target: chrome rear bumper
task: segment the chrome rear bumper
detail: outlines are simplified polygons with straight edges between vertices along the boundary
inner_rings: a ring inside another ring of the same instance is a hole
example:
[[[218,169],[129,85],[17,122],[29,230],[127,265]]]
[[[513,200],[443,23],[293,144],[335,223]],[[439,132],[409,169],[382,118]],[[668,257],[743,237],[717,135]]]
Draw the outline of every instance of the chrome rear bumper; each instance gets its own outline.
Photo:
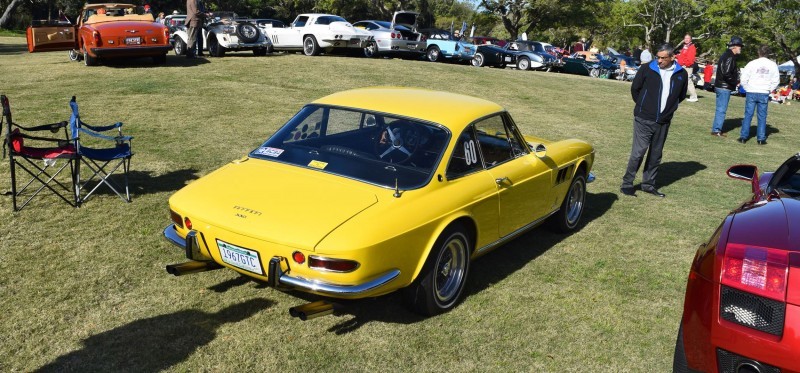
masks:
[[[288,270],[284,270],[281,264],[283,262],[288,263],[288,259],[280,256],[276,256],[271,258],[268,264],[268,285],[278,288],[285,288],[309,292],[341,298],[357,298],[363,294],[387,284],[396,278],[400,275],[400,270],[394,269],[386,272],[369,281],[355,285],[343,285],[321,282],[290,275]],[[166,239],[173,244],[183,249],[187,250],[187,243],[185,239],[178,235],[174,225],[169,225],[164,229],[163,234]]]

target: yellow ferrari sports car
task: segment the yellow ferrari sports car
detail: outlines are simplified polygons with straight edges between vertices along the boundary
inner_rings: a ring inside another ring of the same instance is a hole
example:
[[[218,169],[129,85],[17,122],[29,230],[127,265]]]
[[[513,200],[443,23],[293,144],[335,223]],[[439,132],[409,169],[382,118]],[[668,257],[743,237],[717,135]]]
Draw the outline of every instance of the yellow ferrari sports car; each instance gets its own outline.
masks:
[[[225,267],[283,290],[297,290],[335,298],[373,297],[403,289],[413,310],[431,316],[453,308],[460,300],[473,260],[547,220],[556,229],[566,233],[578,228],[585,206],[586,184],[592,180],[593,147],[584,141],[572,139],[553,142],[522,135],[507,110],[487,100],[458,94],[420,89],[379,87],[350,90],[330,95],[308,104],[257,149],[177,191],[169,200],[172,223],[164,231],[165,238],[184,249],[188,262],[166,266],[168,272],[177,276]]]

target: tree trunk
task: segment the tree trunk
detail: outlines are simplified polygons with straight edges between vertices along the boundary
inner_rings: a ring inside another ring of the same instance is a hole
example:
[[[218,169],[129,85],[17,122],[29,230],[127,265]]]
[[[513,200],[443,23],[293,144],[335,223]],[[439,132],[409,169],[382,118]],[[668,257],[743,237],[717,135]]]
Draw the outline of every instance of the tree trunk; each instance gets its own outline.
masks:
[[[4,28],[8,28],[8,26],[11,22],[12,17],[15,11],[23,2],[23,0],[12,0],[10,4],[6,8],[3,14],[0,18],[0,29]]]

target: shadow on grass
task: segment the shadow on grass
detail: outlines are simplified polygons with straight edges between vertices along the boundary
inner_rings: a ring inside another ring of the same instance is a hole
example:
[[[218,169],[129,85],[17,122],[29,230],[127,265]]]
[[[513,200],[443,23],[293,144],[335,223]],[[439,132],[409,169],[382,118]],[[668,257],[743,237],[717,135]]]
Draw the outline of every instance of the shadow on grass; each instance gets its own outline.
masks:
[[[695,161],[686,161],[684,162],[666,162],[661,164],[658,169],[657,184],[660,187],[668,186],[682,179],[690,177],[699,172],[708,168],[705,165]]]
[[[727,119],[723,122],[722,132],[727,134],[729,131],[734,133],[730,136],[736,135],[735,138],[739,138],[739,130],[742,126],[743,118],[733,118]],[[757,129],[757,120],[754,113],[754,116],[751,123],[755,123],[755,125],[751,124],[750,131],[751,137],[755,136]],[[767,123],[766,132],[768,136],[775,133],[779,133],[780,131],[778,128],[774,127]]]
[[[0,43],[0,55],[15,54],[20,54],[27,53],[27,45],[23,44],[6,44]]]
[[[129,178],[129,186],[132,200],[138,195],[152,194],[162,192],[169,192],[176,191],[186,185],[188,181],[197,179],[197,170],[193,169],[178,170],[171,171],[159,176],[152,176],[153,172],[149,171],[130,171],[128,176]],[[123,188],[118,190],[124,194],[124,178],[123,174],[119,171],[110,177],[112,183]],[[93,193],[99,195],[116,195],[107,186],[102,185]],[[91,176],[92,172],[87,169],[81,169],[82,182],[87,182],[86,178]],[[87,190],[93,189],[99,179],[95,178],[89,185]]]
[[[242,321],[271,306],[275,303],[260,297],[230,306],[215,313],[210,313],[194,310],[187,310],[135,321],[99,334],[89,337],[83,341],[83,348],[59,357],[54,361],[40,368],[39,372],[86,371],[106,371],[131,370],[139,372],[157,372],[168,369],[185,360],[196,350],[214,340],[218,328],[224,324]]]
[[[187,67],[203,65],[211,62],[204,58],[189,59],[184,56],[177,56],[173,54],[168,54],[166,57],[166,64],[155,64],[151,57],[129,58],[116,58],[100,59],[100,65],[112,68],[155,68],[167,66],[168,67]]]
[[[464,298],[482,291],[512,274],[563,240],[567,236],[553,233],[545,229],[537,228],[513,240],[473,262],[464,292]],[[322,299],[335,304],[335,315],[343,320],[326,331],[340,335],[354,331],[372,321],[391,323],[409,324],[421,321],[426,318],[409,311],[401,290],[383,296],[357,300],[334,300],[300,292],[291,293],[300,300],[311,302]],[[602,193],[596,194],[588,193],[586,199],[586,208],[582,220],[581,227],[605,214],[619,198],[615,193]],[[254,282],[258,288],[267,288],[264,283],[240,277],[220,283],[209,288],[214,291],[223,292],[235,287]]]

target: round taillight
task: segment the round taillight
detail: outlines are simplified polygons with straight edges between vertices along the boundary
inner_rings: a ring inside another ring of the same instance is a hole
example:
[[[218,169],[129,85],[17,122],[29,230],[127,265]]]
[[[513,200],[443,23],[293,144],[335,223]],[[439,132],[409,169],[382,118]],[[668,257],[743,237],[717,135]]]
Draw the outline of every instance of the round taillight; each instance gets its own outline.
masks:
[[[191,230],[192,228],[192,224],[191,220],[187,217],[185,217],[184,220],[184,224],[186,228]]]
[[[305,258],[304,254],[298,251],[295,251],[292,255],[293,260],[297,263],[299,264],[303,264],[305,262]]]

